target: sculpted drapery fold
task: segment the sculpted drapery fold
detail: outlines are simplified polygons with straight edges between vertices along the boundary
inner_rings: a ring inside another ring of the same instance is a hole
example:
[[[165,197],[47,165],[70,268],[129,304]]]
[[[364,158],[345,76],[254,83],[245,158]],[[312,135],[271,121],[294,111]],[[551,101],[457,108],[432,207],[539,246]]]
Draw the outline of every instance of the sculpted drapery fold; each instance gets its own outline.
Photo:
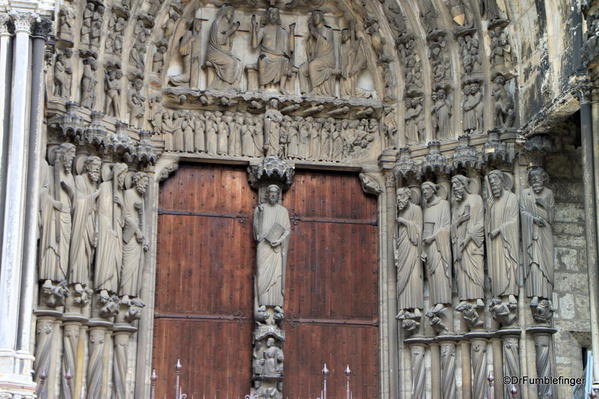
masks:
[[[410,202],[411,190],[408,188],[401,188],[397,190],[398,213],[397,220],[397,229],[394,248],[394,254],[397,276],[398,305],[400,310],[407,309],[423,309],[423,282],[421,252],[422,244],[422,226],[423,220],[422,211],[420,207]]]
[[[452,256],[450,242],[451,214],[449,202],[437,196],[438,188],[436,184],[429,182],[422,183],[422,194],[425,201],[423,215],[424,220],[423,229],[423,256],[425,263],[429,284],[431,304],[452,304],[451,292],[452,282]]]
[[[554,219],[555,203],[553,192],[545,186],[548,176],[542,168],[537,167],[530,170],[528,174],[529,188],[524,189],[520,197],[520,206],[523,234],[522,238],[523,244],[524,264],[526,268],[526,285],[527,295],[533,298],[533,305],[537,304],[539,298],[551,300],[553,291],[554,279],[554,264],[552,224]]]
[[[284,292],[284,279],[290,230],[290,223],[287,209],[278,203],[281,189],[275,185],[270,185],[267,191],[267,203],[258,205],[254,213],[254,232],[257,243],[257,274],[258,306],[283,306]]]
[[[454,258],[454,266],[457,278],[458,290],[460,300],[477,300],[481,302],[484,297],[484,211],[482,199],[479,195],[471,193],[469,188],[470,182],[468,178],[462,175],[457,175],[452,178],[452,194],[454,205],[452,212],[452,239]]]
[[[234,22],[234,7],[226,5],[220,8],[209,32],[208,48],[205,61],[215,69],[216,79],[218,79],[226,85],[233,85],[239,80],[243,71],[243,65],[240,59],[232,54],[232,37],[239,28],[239,21]],[[214,87],[221,87],[217,82],[213,82]]]
[[[513,296],[512,302],[518,294],[519,242],[519,209],[517,196],[506,188],[506,179],[511,178],[501,171],[495,170],[489,173],[486,180],[488,189],[486,225],[488,256],[487,260],[491,284],[491,294],[495,297]]]

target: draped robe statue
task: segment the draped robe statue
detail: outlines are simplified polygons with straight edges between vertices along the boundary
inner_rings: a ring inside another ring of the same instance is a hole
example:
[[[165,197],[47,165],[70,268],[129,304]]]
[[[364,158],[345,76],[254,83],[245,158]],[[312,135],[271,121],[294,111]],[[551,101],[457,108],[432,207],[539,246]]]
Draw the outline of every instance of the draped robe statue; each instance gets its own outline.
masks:
[[[523,244],[524,264],[526,268],[526,285],[528,297],[532,297],[531,306],[536,306],[540,297],[551,300],[554,283],[554,259],[553,255],[554,245],[551,225],[554,219],[555,205],[553,192],[545,186],[548,176],[542,168],[538,167],[530,170],[528,176],[529,188],[523,190],[520,199],[520,208],[523,232],[522,240]]]
[[[209,32],[208,47],[206,57],[206,63],[214,68],[216,76],[215,81],[210,84],[214,87],[229,86],[234,85],[239,79],[243,70],[243,66],[241,60],[232,54],[232,37],[239,28],[239,21],[233,23],[234,11],[234,7],[227,5],[223,5],[218,11],[215,19],[212,24]]]
[[[423,240],[424,246],[423,257],[425,261],[428,278],[430,285],[430,300],[432,305],[443,304],[450,304],[452,300],[451,296],[452,278],[452,273],[451,269],[452,259],[450,243],[450,228],[451,224],[450,207],[449,202],[436,196],[438,189],[436,184],[429,182],[424,182],[421,187],[425,203],[423,214],[424,223],[423,226]]]
[[[61,183],[73,186],[74,182],[72,171],[72,167],[75,156],[75,145],[68,143],[64,143],[52,150],[51,158],[54,165],[44,163],[42,170],[42,187],[40,191],[40,224],[39,265],[38,276],[39,280],[59,282],[67,279],[72,220],[71,215],[71,200]]]
[[[471,193],[468,187],[469,179],[462,175],[457,175],[452,178],[452,194],[453,200],[451,237],[454,251],[454,265],[457,279],[459,296],[460,300],[482,300],[484,296],[484,211],[482,199],[479,195]]]
[[[354,26],[350,29],[342,29],[342,35],[340,53],[340,66],[341,70],[340,93],[342,97],[352,97],[356,96],[356,88],[359,75],[367,66],[367,60],[364,48],[363,39],[358,37]]]
[[[300,79],[304,92],[310,91],[306,88],[311,87],[311,93],[316,95],[327,96],[334,96],[335,82],[334,75],[336,68],[336,62],[333,29],[325,25],[324,14],[319,9],[311,12],[308,25],[309,29],[309,34],[305,44],[307,55],[307,61],[300,69]]]
[[[394,255],[397,272],[397,281],[398,305],[399,309],[423,309],[423,275],[421,259],[422,239],[422,228],[423,218],[422,211],[420,207],[410,202],[411,192],[410,188],[401,188],[397,190],[397,204],[398,208],[397,225],[397,229],[394,246]]]
[[[134,187],[125,191],[124,198],[124,208],[125,220],[123,234],[123,242],[124,240],[122,269],[120,280],[119,294],[122,296],[137,297],[139,293],[139,276],[143,263],[143,254],[148,248],[147,242],[144,233],[144,229],[143,218],[145,217],[144,202],[144,198],[149,182],[149,176],[142,172],[137,172],[133,177],[133,181]]]
[[[289,32],[282,27],[279,9],[271,6],[266,13],[264,26],[260,27],[254,16],[252,16],[251,29],[251,35],[252,47],[259,50],[258,65],[259,85],[264,88],[266,85],[280,83],[280,92],[286,92],[285,88],[288,77],[291,73],[293,54],[295,48],[294,41],[294,32],[295,24],[290,25]]]
[[[258,206],[255,210],[253,222],[255,238],[257,242],[257,276],[256,287],[259,306],[283,307],[284,298],[284,280],[290,230],[290,222],[287,209],[278,203],[280,196],[280,187],[271,184],[267,189],[267,202]]]
[[[86,286],[90,281],[90,274],[94,256],[94,252],[97,242],[97,216],[96,201],[99,194],[97,186],[100,176],[101,159],[95,156],[88,156],[84,164],[84,173],[75,177],[74,187],[65,182],[61,182],[71,198],[72,202],[72,231],[69,255],[69,284],[76,284],[76,291],[80,291],[82,286]]]
[[[126,175],[128,168],[126,164],[118,163],[108,167],[106,179],[99,185],[98,210],[98,244],[96,252],[96,262],[94,278],[94,287],[96,291],[106,291],[106,293],[114,294],[118,293],[118,275],[122,266],[124,214],[123,210],[124,202],[123,193]]]
[[[491,283],[491,295],[497,299],[505,296],[512,296],[512,302],[516,302],[514,297],[518,295],[518,286],[519,226],[519,212],[517,196],[506,187],[506,176],[503,171],[495,170],[488,173],[487,180],[490,194],[487,203],[486,225],[488,254],[487,259]]]
[[[170,83],[177,86],[190,84],[192,64],[192,57],[197,55],[195,54],[199,39],[199,35],[201,28],[201,20],[195,20],[187,24],[188,28],[186,32],[180,40],[178,50],[183,62],[183,69],[182,73],[169,78]]]

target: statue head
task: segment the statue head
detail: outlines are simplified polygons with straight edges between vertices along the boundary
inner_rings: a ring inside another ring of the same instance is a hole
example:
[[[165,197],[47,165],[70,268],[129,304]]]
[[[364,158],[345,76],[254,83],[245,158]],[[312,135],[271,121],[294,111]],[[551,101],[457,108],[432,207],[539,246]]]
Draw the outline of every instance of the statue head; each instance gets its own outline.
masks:
[[[127,165],[123,163],[118,163],[113,166],[113,178],[117,182],[117,186],[122,189],[124,187],[128,169]]]
[[[222,17],[228,20],[228,21],[232,21],[232,20],[234,16],[234,9],[233,7],[228,5],[223,5],[219,10],[217,14],[217,18]]]
[[[90,156],[86,158],[84,165],[84,169],[88,176],[91,181],[95,183],[99,181],[100,177],[101,159],[96,156]]]
[[[499,74],[494,78],[493,82],[494,82],[496,86],[503,86],[505,83],[505,78],[503,75]]]
[[[535,194],[540,194],[543,190],[547,181],[548,181],[549,177],[545,170],[540,167],[535,167],[530,169],[528,173],[528,181],[529,185],[532,189]]]
[[[436,184],[429,181],[422,183],[421,188],[423,197],[425,201],[429,202],[433,199],[437,192],[437,186]]]
[[[504,189],[503,184],[503,172],[499,170],[494,170],[488,173],[488,178],[489,184],[493,197],[500,198],[503,194]]]
[[[344,44],[345,43],[351,39],[351,32],[349,28],[343,28],[341,32],[341,40]]]
[[[409,205],[411,197],[412,194],[410,189],[406,187],[402,187],[396,190],[396,197],[398,210],[402,210],[406,209]]]
[[[146,173],[142,172],[136,172],[133,177],[132,180],[134,185],[137,192],[142,196],[146,193],[148,185],[149,185],[149,177]]]
[[[280,12],[278,8],[274,7],[269,7],[266,13],[265,20],[266,24],[280,25],[281,23]]]
[[[76,148],[74,144],[68,143],[62,143],[59,148],[57,154],[60,161],[66,173],[70,173],[72,169],[73,162],[75,158],[76,154]]]
[[[280,188],[276,184],[272,184],[267,187],[267,189],[266,198],[269,204],[273,205],[277,204],[280,198]]]
[[[452,189],[453,199],[459,202],[463,201],[467,192],[468,194],[468,188],[469,180],[466,176],[460,175],[456,175],[451,178],[452,185]]]
[[[266,342],[267,347],[271,347],[273,346],[275,342],[274,338],[271,337],[267,339],[267,344]]]
[[[310,15],[309,25],[316,27],[320,27],[324,25],[324,15],[323,11],[319,10],[313,10]]]

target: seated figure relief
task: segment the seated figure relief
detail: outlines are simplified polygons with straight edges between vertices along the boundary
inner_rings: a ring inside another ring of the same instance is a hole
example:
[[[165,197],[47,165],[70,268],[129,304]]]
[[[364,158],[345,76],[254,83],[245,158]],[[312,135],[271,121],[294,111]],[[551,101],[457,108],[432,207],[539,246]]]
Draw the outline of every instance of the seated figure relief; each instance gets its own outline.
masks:
[[[384,98],[377,91],[374,77],[368,61],[372,51],[381,50],[380,37],[366,31],[366,26],[351,18],[340,17],[331,12],[318,9],[283,14],[289,7],[277,7],[274,2],[268,9],[237,7],[226,4],[217,9],[214,17],[207,16],[208,24],[206,29],[202,28],[204,9],[196,11],[195,16],[182,18],[180,22],[171,22],[174,26],[168,29],[170,35],[175,35],[173,49],[168,51],[170,57],[166,83],[172,87],[185,87],[223,91],[273,91],[278,94],[350,99],[369,98]],[[162,56],[166,51],[157,44],[153,70],[159,73]],[[166,32],[161,40],[169,40]],[[301,27],[301,31],[295,31],[297,26]]]

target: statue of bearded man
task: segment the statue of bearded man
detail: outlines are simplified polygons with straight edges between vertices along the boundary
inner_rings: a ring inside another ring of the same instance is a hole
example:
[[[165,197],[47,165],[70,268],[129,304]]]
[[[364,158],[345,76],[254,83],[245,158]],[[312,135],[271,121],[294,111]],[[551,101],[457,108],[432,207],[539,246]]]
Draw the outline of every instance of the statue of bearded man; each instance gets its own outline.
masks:
[[[258,301],[258,306],[282,307],[284,300],[284,280],[290,230],[290,222],[287,209],[279,204],[281,191],[278,185],[271,185],[267,187],[266,202],[257,206],[254,213],[253,223],[255,238],[257,242],[257,277],[256,285]]]
[[[453,205],[452,214],[451,239],[453,244],[454,262],[458,286],[459,297],[461,301],[475,300],[478,306],[483,307],[484,289],[484,211],[482,199],[480,195],[472,193],[469,188],[470,179],[462,175],[457,175],[452,178],[452,201]]]

